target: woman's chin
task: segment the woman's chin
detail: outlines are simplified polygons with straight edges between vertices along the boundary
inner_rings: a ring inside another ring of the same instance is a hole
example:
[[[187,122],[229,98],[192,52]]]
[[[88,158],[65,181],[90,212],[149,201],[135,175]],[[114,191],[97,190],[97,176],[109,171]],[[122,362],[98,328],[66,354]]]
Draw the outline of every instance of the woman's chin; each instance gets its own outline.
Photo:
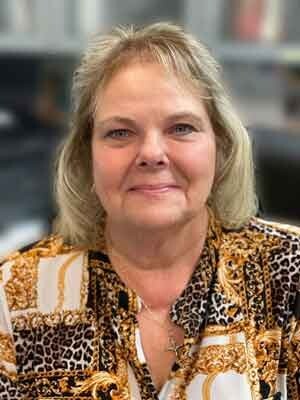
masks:
[[[157,210],[150,212],[146,212],[141,209],[142,213],[136,213],[133,215],[127,215],[126,222],[133,227],[144,230],[158,230],[169,229],[176,226],[183,224],[189,219],[187,213],[176,211],[178,212],[171,212],[171,210]]]

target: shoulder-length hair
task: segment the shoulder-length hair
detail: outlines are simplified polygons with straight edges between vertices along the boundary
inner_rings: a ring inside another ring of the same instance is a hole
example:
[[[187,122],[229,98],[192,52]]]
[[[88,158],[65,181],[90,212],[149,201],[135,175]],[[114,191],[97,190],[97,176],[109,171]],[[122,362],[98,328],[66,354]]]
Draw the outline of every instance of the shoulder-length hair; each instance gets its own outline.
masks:
[[[254,188],[254,172],[251,145],[247,132],[232,105],[222,83],[219,65],[204,45],[178,26],[170,23],[156,23],[142,28],[122,27],[115,28],[110,34],[95,36],[88,47],[74,75],[72,91],[73,106],[70,131],[60,149],[56,165],[55,195],[58,207],[58,214],[55,230],[72,244],[95,247],[99,238],[99,233],[103,227],[103,217],[104,211],[93,189],[93,180],[91,156],[91,138],[96,98],[103,87],[121,67],[133,61],[161,63],[168,71],[175,74],[185,83],[195,88],[205,103],[216,136],[217,152],[217,161],[215,179],[208,203],[211,208],[224,227],[238,228],[248,221],[256,212],[256,198]]]

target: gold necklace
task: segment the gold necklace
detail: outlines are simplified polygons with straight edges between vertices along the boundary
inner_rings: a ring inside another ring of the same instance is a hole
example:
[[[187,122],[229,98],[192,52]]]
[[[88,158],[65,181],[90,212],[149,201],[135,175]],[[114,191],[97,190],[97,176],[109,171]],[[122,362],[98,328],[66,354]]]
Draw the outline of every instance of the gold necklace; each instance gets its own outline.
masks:
[[[178,344],[174,336],[173,329],[168,327],[167,331],[168,339],[168,344],[166,347],[165,351],[174,353],[177,360],[179,354],[179,350],[184,346],[182,344]],[[158,324],[161,328],[165,329],[165,323],[167,322],[167,318],[163,321],[159,320],[157,317],[148,305],[142,300],[140,296],[139,296],[142,305],[151,317],[151,321],[152,320]]]
[[[168,328],[167,330],[168,334],[168,344],[166,347],[165,351],[169,352],[173,352],[175,355],[176,359],[178,358],[179,350],[184,346],[177,343],[175,338],[174,335],[172,328]],[[142,306],[147,310],[149,315],[150,315],[152,320],[158,324],[161,328],[165,329],[165,322],[167,322],[167,318],[166,317],[166,321],[160,322],[162,321],[158,320],[156,316],[149,306],[145,303],[141,297],[134,291],[136,296],[140,299]],[[111,237],[107,229],[106,234],[106,244],[107,250],[111,260],[112,260],[113,256],[118,257],[114,249]]]

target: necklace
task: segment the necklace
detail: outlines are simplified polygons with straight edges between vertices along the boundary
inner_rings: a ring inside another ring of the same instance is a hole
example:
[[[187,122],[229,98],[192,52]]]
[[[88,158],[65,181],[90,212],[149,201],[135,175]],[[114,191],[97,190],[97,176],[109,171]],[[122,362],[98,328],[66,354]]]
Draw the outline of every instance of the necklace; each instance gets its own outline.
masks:
[[[165,349],[165,351],[174,353],[177,360],[179,354],[179,350],[184,346],[182,344],[178,344],[175,339],[173,330],[172,328],[168,328],[167,330],[168,334],[168,343]],[[167,318],[163,321],[159,320],[157,317],[148,305],[140,298],[142,306],[144,306],[145,309],[151,317],[151,320],[157,323],[161,328],[165,329],[166,321],[167,323]]]
[[[182,343],[181,345],[177,343],[174,334],[173,329],[169,327],[168,329],[167,327],[168,342],[167,347],[166,345],[165,351],[174,353],[177,360],[179,354],[179,350],[183,347]],[[166,326],[167,318],[163,321],[159,320],[153,311],[143,300],[136,292],[136,296],[140,299],[142,305],[148,313],[151,318],[152,321],[156,322],[161,328],[165,330]],[[114,250],[111,237],[108,231],[106,233],[106,241],[107,249],[111,260],[114,256],[118,258],[118,257]]]

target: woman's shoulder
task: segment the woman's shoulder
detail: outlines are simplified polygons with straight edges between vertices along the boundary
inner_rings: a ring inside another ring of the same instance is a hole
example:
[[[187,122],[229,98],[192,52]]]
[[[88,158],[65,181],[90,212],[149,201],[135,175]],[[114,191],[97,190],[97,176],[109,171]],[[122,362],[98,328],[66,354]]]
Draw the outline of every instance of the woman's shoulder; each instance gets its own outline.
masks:
[[[300,278],[300,227],[283,223],[269,221],[259,218],[253,217],[250,221],[241,228],[237,230],[224,230],[221,243],[221,254],[222,260],[230,260],[233,262],[239,261],[243,266],[246,274],[253,279],[254,271],[259,276],[265,277],[268,276],[276,287],[284,286],[288,290],[296,291],[298,287]]]
[[[285,240],[291,239],[300,240],[300,226],[279,222],[255,217],[251,219],[249,226],[250,228],[258,230],[265,233],[267,236],[272,237],[272,236],[284,239]]]
[[[271,248],[279,250],[281,247],[283,252],[287,252],[300,253],[300,227],[293,225],[267,220],[261,218],[253,217],[250,221],[239,229],[231,230],[223,230],[223,240],[228,246],[237,244],[238,243],[243,243],[244,248],[248,248],[250,250],[258,249],[263,253]]]
[[[29,244],[21,248],[6,255],[0,257],[0,265],[2,269],[5,266],[13,264],[17,262],[23,261],[27,261],[28,264],[35,263],[33,262],[49,259],[55,259],[59,263],[59,259],[63,256],[70,255],[84,250],[66,243],[63,238],[57,235],[50,235],[40,240]]]
[[[264,220],[259,218],[253,218],[239,230],[229,230],[223,232],[221,244],[220,264],[224,278],[229,277],[233,283],[238,274],[243,282],[249,309],[259,318],[264,321],[264,313],[267,308],[274,321],[281,327],[287,315],[294,313],[298,315],[298,308],[300,277],[300,228],[292,225]],[[255,308],[257,304],[261,305],[262,315],[255,314],[259,311]]]
[[[0,281],[2,288],[2,292],[5,296],[8,306],[10,312],[18,312],[28,310],[35,310],[45,312],[52,312],[57,309],[65,306],[73,308],[79,301],[76,297],[76,286],[79,292],[84,277],[85,261],[85,256],[87,252],[83,249],[77,248],[65,243],[61,237],[53,235],[19,250],[5,257],[1,261],[0,274]],[[75,291],[71,290],[73,285]]]
[[[300,227],[284,223],[274,221],[270,221],[259,218],[253,218],[248,225],[248,234],[254,241],[258,247],[262,256],[266,259],[269,258],[269,261],[273,263],[276,268],[280,267],[294,271],[298,273],[300,272]]]

